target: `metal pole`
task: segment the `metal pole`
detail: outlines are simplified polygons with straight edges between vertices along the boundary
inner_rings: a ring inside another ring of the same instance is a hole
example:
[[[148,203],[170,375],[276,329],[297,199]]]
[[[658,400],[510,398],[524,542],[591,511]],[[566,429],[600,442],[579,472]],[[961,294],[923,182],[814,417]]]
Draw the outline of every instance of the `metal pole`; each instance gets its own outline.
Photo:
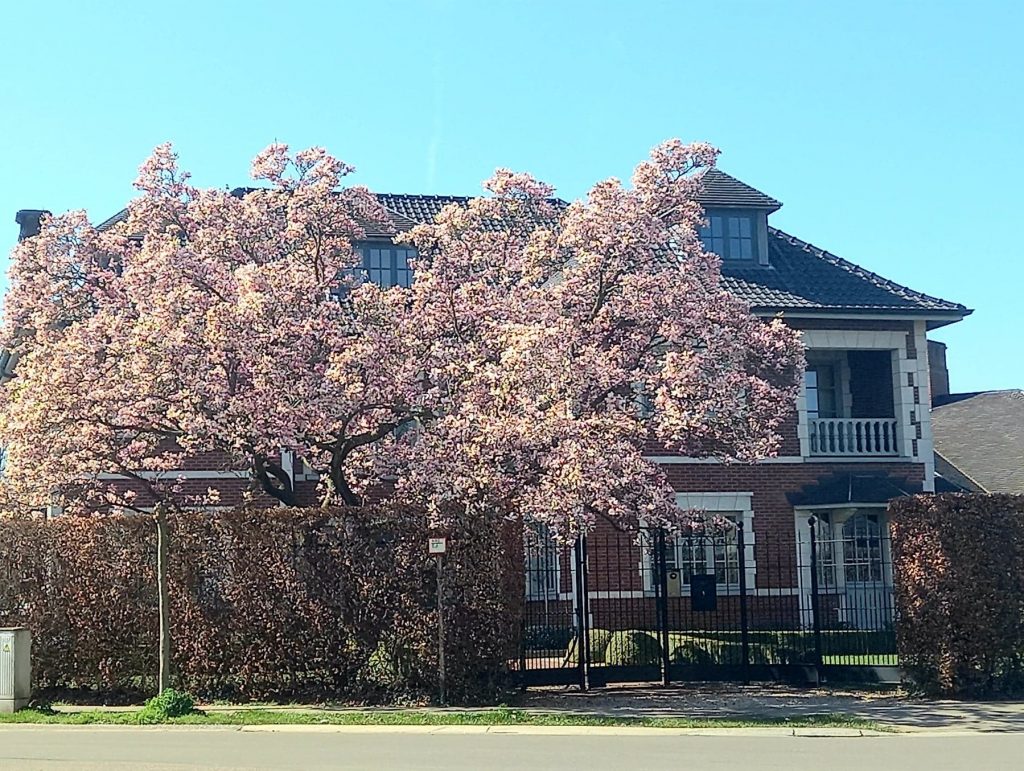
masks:
[[[818,560],[816,530],[816,518],[812,515],[808,520],[810,536],[810,564],[811,606],[815,653],[814,657],[818,680],[822,682],[822,647],[819,598]]]
[[[749,684],[750,680],[749,670],[750,664],[749,631],[747,600],[746,558],[745,529],[741,519],[737,524],[737,539],[739,570],[739,603],[741,630],[742,674],[744,684]]]
[[[436,562],[437,576],[438,635],[438,658],[440,702],[442,706],[446,705],[446,680],[445,657],[445,637],[443,593],[443,555],[437,554],[435,558]]]
[[[667,592],[668,588],[667,573],[666,544],[666,536],[664,528],[657,528],[655,532],[654,546],[656,551],[656,565],[657,573],[656,594],[658,621],[661,645],[662,685],[667,686],[670,682],[670,663]]]
[[[580,659],[583,663],[583,675],[587,690],[591,688],[590,679],[590,610],[589,603],[587,538],[582,534],[580,538],[581,550],[581,564],[580,569],[582,592],[582,601],[581,605],[583,610],[582,640],[583,645]]]
[[[584,647],[584,623],[585,611],[583,599],[582,568],[582,556],[581,537],[578,537],[574,545],[575,584],[576,616],[577,662],[580,688],[583,692],[587,690],[585,671],[583,645]]]
[[[169,577],[168,546],[169,536],[166,506],[162,503],[157,503],[154,516],[157,532],[157,574],[159,629],[159,650],[158,693],[162,693],[170,687],[171,657],[171,634],[169,608]]]

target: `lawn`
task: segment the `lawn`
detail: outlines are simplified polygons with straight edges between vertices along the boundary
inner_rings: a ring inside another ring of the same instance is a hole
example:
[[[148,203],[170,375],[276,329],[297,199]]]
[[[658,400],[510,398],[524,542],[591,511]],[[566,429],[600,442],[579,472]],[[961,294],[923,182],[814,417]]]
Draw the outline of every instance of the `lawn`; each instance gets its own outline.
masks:
[[[874,722],[836,714],[813,715],[790,719],[782,718],[638,718],[531,712],[517,709],[497,708],[488,710],[458,711],[407,710],[403,711],[344,711],[340,712],[262,709],[199,711],[181,717],[169,718],[160,722],[170,725],[330,725],[346,726],[371,725],[403,725],[550,726],[654,727],[667,729],[771,727],[812,728],[816,727],[849,728],[877,731],[886,729]],[[139,711],[116,711],[94,710],[67,712],[44,709],[27,709],[11,714],[0,714],[0,724],[16,724],[21,723],[67,725],[137,725]]]

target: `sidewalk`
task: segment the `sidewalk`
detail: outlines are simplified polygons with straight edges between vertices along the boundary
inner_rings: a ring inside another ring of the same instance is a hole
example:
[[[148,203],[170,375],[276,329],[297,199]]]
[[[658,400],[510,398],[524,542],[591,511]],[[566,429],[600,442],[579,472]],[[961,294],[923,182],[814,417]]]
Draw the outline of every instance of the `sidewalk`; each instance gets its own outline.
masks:
[[[578,689],[558,688],[539,688],[528,691],[517,705],[525,709],[622,717],[763,718],[803,717],[811,715],[840,714],[909,730],[942,730],[998,732],[1024,732],[1024,702],[975,702],[913,699],[894,691],[864,691],[829,689],[801,689],[782,686],[756,686],[679,684],[666,687],[632,684],[622,684],[582,693]]]

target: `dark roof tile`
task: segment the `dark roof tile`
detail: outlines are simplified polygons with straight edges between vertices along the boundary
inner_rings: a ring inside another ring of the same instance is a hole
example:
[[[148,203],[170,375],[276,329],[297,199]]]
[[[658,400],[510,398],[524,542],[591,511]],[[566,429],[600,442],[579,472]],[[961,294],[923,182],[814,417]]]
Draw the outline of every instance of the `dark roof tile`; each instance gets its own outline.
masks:
[[[930,296],[893,282],[775,228],[768,228],[769,266],[724,260],[722,268],[723,286],[758,311],[813,311],[843,313],[881,312],[917,315],[952,314],[966,315],[971,312],[962,305]],[[463,196],[378,193],[378,199],[390,214],[390,226],[368,228],[369,238],[389,238],[418,224],[432,222],[444,207],[450,204],[465,206],[472,198]],[[704,177],[714,183],[718,201],[749,201],[746,205],[758,208],[778,208],[778,202],[713,168]],[[98,225],[101,230],[126,219],[126,211],[122,211]],[[551,199],[551,203],[560,208],[567,206],[563,200]]]
[[[713,166],[701,174],[702,191],[697,195],[697,200],[706,208],[751,208],[775,211],[782,207],[782,203]]]
[[[921,313],[944,312],[966,314],[971,312],[962,305],[926,295],[891,281],[777,229],[768,227],[769,266],[723,260],[723,285],[755,308],[766,310],[800,310],[865,312],[876,311]]]

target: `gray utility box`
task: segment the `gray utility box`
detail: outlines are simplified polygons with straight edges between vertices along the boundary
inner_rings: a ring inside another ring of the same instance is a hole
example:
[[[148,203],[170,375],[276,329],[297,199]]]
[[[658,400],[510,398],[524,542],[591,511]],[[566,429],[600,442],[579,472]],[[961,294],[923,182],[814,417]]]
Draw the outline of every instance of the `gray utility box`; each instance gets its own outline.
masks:
[[[12,713],[27,706],[31,695],[31,634],[27,628],[0,628],[0,713]]]

